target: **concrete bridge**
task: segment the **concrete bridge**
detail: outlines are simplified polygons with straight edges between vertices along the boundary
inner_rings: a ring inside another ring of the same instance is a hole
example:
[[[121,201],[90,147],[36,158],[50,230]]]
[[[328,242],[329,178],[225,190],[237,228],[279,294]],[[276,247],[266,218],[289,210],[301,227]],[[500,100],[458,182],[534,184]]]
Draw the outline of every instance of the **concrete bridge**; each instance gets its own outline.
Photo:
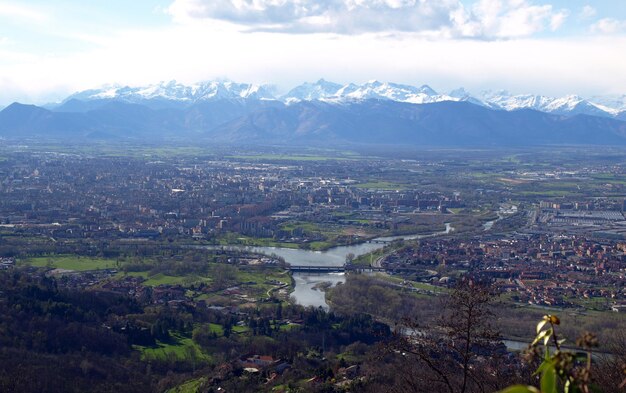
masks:
[[[345,266],[319,266],[297,265],[292,265],[286,268],[292,272],[315,272],[319,273],[336,272],[345,272],[346,270]]]
[[[320,273],[341,272],[408,272],[423,271],[424,269],[420,267],[376,267],[353,265],[329,266],[298,265],[297,265],[292,265],[286,268],[292,272]]]
[[[368,240],[367,243],[378,244],[387,244],[392,243],[392,240],[373,239],[372,239],[370,240]]]

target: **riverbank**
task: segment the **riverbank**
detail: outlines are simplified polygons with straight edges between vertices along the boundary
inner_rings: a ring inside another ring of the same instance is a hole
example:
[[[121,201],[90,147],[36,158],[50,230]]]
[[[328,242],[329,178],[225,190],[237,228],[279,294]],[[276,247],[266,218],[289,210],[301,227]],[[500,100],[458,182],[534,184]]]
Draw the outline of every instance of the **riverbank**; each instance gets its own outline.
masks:
[[[257,238],[239,235],[236,238],[230,237],[218,239],[220,240],[215,243],[211,243],[211,245],[215,245],[232,246],[236,245],[250,247],[269,247],[293,249],[316,251],[326,251],[336,247],[353,245],[367,242],[378,237],[377,235],[367,236],[360,236],[356,238],[351,238],[351,240],[335,240],[323,241],[301,242],[285,242],[277,241],[271,238]]]
[[[219,237],[213,242],[207,242],[206,245],[216,245],[231,246],[236,245],[252,247],[270,247],[318,251],[327,251],[336,247],[356,245],[379,239],[402,238],[414,238],[417,236],[426,236],[447,231],[448,222],[441,225],[424,227],[420,229],[397,231],[390,231],[374,233],[368,235],[364,234],[339,236],[323,240],[305,241],[307,240],[291,241],[278,241],[272,238],[261,238],[248,236],[235,233],[227,233]]]
[[[448,234],[455,230],[450,223],[445,223],[444,231],[396,236],[378,237],[360,243],[333,247],[322,251],[270,246],[258,246],[241,244],[194,246],[199,247],[217,248],[221,247],[234,249],[276,257],[292,265],[307,266],[343,266],[346,262],[346,256],[358,257],[383,248],[385,245],[400,239],[409,240]],[[329,308],[322,293],[312,288],[317,284],[326,281],[336,284],[345,281],[345,275],[341,273],[292,273],[295,286],[289,298],[294,298],[297,303],[308,306]]]

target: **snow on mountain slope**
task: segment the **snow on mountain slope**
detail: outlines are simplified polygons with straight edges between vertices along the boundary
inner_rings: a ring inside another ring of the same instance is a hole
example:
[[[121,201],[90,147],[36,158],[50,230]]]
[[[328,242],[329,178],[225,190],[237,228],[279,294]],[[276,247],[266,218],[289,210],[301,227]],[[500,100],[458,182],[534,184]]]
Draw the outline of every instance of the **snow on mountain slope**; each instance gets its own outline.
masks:
[[[337,93],[337,98],[344,99],[354,99],[358,100],[367,99],[379,99],[418,104],[443,101],[456,101],[453,97],[440,95],[427,85],[424,85],[418,88],[413,86],[390,83],[385,83],[374,80],[361,85],[349,84],[340,89]]]
[[[131,103],[154,102],[175,102],[184,105],[215,100],[279,100],[288,104],[304,101],[322,101],[336,104],[370,99],[387,100],[406,103],[421,104],[449,101],[464,101],[489,108],[509,111],[521,109],[532,109],[553,114],[568,115],[584,114],[607,117],[623,117],[626,110],[626,95],[621,95],[594,97],[590,100],[574,95],[555,98],[541,95],[527,94],[514,95],[504,90],[494,91],[484,91],[477,95],[473,95],[462,88],[454,90],[447,94],[440,94],[427,85],[419,87],[373,80],[362,84],[351,83],[343,85],[321,79],[313,83],[304,83],[292,89],[285,95],[276,97],[271,86],[240,83],[229,81],[207,81],[188,86],[174,81],[160,83],[143,87],[134,87],[111,85],[98,89],[88,90],[74,94],[66,99],[64,103],[74,100],[84,101],[103,100],[118,100]]]
[[[521,109],[532,109],[548,113],[568,115],[583,114],[598,116],[612,117],[618,114],[619,110],[605,106],[596,104],[576,95],[572,95],[556,98],[539,95],[526,94],[516,95],[512,95],[506,91],[501,90],[496,92],[488,91],[481,92],[480,99],[484,102],[492,104],[495,107],[509,111]]]
[[[545,108],[543,111],[550,113],[565,114],[580,114],[578,113],[597,115],[602,116],[608,114],[615,117],[619,112],[618,110],[596,104],[575,95],[571,95],[565,97],[553,99]]]
[[[187,86],[174,81],[169,81],[143,87],[134,87],[114,85],[106,86],[101,89],[88,90],[74,94],[67,98],[65,102],[74,99],[86,101],[104,99],[115,99],[133,103],[139,103],[146,100],[159,99],[192,103],[216,99],[275,99],[271,87],[263,85],[257,85],[224,81],[209,81]]]
[[[589,99],[600,107],[604,107],[614,109],[622,112],[626,111],[626,93],[621,95],[616,95],[594,96]]]
[[[467,91],[462,87],[451,91],[448,96],[452,97],[460,101],[464,101],[472,103],[476,105],[483,106],[492,109],[502,109],[498,105],[482,100],[473,96],[470,92]]]
[[[525,108],[530,109],[540,110],[550,104],[553,99],[544,96],[528,94],[516,95],[512,95],[506,90],[494,91],[496,92],[488,91],[483,91],[479,96],[480,99],[484,101],[492,104],[496,107],[509,111]]]
[[[294,102],[310,100],[316,100],[336,102],[372,99],[387,100],[418,104],[443,101],[458,101],[453,97],[441,95],[428,86],[424,85],[418,88],[413,86],[384,82],[373,80],[363,84],[359,85],[352,83],[343,86],[338,84],[322,80],[315,83],[305,83],[293,89],[281,98],[287,102]]]
[[[286,102],[294,102],[302,101],[323,100],[336,96],[337,92],[342,88],[342,85],[336,83],[325,81],[323,78],[314,83],[310,83],[306,82],[292,89],[286,94],[281,97],[282,100]]]

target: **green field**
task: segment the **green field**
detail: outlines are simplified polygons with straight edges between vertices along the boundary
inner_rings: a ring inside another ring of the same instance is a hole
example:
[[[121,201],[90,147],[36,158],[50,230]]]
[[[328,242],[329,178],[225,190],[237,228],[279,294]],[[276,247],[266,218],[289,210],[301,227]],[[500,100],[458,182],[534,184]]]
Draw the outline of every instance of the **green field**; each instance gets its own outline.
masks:
[[[223,332],[224,332],[222,325],[217,324],[213,323],[209,323],[208,326],[210,332],[213,333],[217,334],[219,336],[223,336]]]
[[[369,181],[371,182],[359,183],[353,186],[364,189],[370,189],[391,190],[403,190],[407,188],[406,184],[395,183],[384,181]]]
[[[372,264],[379,258],[391,250],[386,251],[382,248],[369,253],[364,254],[359,256],[351,262],[356,265],[368,267]]]
[[[47,267],[79,271],[84,271],[104,269],[114,269],[118,268],[117,261],[113,259],[94,258],[66,255],[56,255],[58,256],[38,257],[30,258],[20,261],[21,264],[39,267]]]
[[[250,285],[254,287],[259,296],[263,297],[267,297],[267,292],[275,287],[275,285],[267,283],[269,281],[277,281],[289,284],[290,281],[290,277],[279,270],[273,269],[266,269],[262,270],[252,269],[247,269],[245,270],[238,270],[236,274],[236,280],[240,283],[255,283]]]
[[[141,352],[141,357],[143,361],[158,360],[166,360],[170,359],[177,360],[188,360],[190,357],[195,356],[198,362],[202,362],[206,363],[211,361],[211,356],[203,352],[201,348],[190,338],[181,336],[177,334],[173,334],[169,342],[157,342],[157,345],[153,347],[135,346],[135,348]]]
[[[288,284],[291,282],[290,277],[283,270],[272,268],[263,268],[250,267],[234,269],[232,282],[227,285],[238,285],[248,294],[258,298],[266,298],[270,297],[270,291],[277,286],[268,282],[272,281],[276,281]],[[160,273],[151,276],[149,272],[119,272],[115,277],[119,279],[126,277],[141,277],[146,280],[141,285],[148,286],[171,285],[180,285],[187,287],[200,283],[210,284],[214,279],[209,275],[204,275],[192,274],[181,276],[173,276]],[[190,291],[187,296],[192,297],[198,300],[206,300],[214,295],[204,293],[200,294]],[[217,264],[210,263],[210,267]]]
[[[190,285],[201,282],[209,283],[212,278],[195,275],[175,276],[167,275],[160,273],[150,276],[148,272],[127,272],[129,273],[120,272],[116,277],[122,277],[126,276],[139,277],[146,279],[142,284],[146,286],[173,285]]]
[[[246,160],[269,160],[292,161],[318,161],[341,160],[354,160],[354,158],[333,156],[309,155],[293,155],[271,154],[260,154],[256,155],[238,155],[226,156],[226,158],[230,158]]]
[[[593,175],[592,178],[596,183],[603,184],[609,183],[612,184],[626,185],[626,180],[614,174],[596,174],[598,175]]]
[[[233,332],[240,334],[246,333],[250,332],[251,329],[249,327],[245,326],[233,326],[232,329]]]
[[[430,291],[436,293],[443,293],[448,292],[447,288],[432,285],[428,283],[405,280],[401,278],[393,276],[385,275],[378,274],[377,277],[381,278],[393,283],[400,284],[406,283],[414,288],[425,291]]]
[[[277,242],[270,238],[255,238],[239,234],[233,233],[228,233],[223,235],[219,240],[220,245],[229,246],[235,244],[239,244],[247,246],[273,247],[292,248],[299,248],[299,245],[295,243],[281,242]]]
[[[320,231],[320,230],[319,226],[315,223],[307,222],[288,222],[281,225],[281,229],[288,231],[292,231],[297,228],[299,228],[303,230],[304,231],[312,232],[316,231]]]
[[[309,248],[314,251],[323,251],[338,245],[333,242],[327,241],[315,241],[313,242],[307,244],[309,244]]]
[[[166,393],[197,393],[200,387],[206,380],[206,378],[197,378],[199,379],[194,379],[186,382],[174,388],[167,390]]]
[[[220,239],[220,243],[226,246],[234,244],[239,244],[247,246],[270,247],[289,248],[293,249],[306,248],[316,251],[322,251],[340,244],[333,241],[320,241],[305,243],[279,242],[269,238],[255,238],[239,235],[236,242],[229,241],[228,238]],[[325,235],[334,234],[334,232],[321,232]]]

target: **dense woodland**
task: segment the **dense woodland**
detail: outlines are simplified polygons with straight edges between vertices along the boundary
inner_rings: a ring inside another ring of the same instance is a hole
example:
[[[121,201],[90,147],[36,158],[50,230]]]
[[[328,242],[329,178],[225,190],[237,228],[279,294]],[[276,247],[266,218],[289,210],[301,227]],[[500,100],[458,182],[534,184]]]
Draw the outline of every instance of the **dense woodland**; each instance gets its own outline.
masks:
[[[246,316],[229,315],[210,310],[194,308],[179,309],[141,304],[132,298],[102,291],[75,291],[59,289],[55,280],[38,273],[16,270],[0,273],[1,353],[0,391],[23,392],[99,391],[160,391],[196,374],[218,378],[224,368],[231,370],[223,379],[239,391],[256,391],[259,381],[237,378],[242,372],[236,361],[244,353],[260,353],[287,360],[294,371],[288,379],[293,380],[296,373],[304,376],[329,373],[330,362],[323,360],[325,351],[339,351],[344,347],[361,343],[369,345],[391,338],[390,328],[366,315],[342,317],[316,309],[311,309],[279,303],[255,310]],[[172,335],[188,336],[212,357],[210,362],[192,354],[184,360],[176,359],[141,360],[134,345],[149,346],[170,340]],[[288,331],[277,330],[273,325],[279,319],[289,318],[302,321],[301,327]],[[236,323],[249,325],[249,334],[241,335],[232,331]],[[225,327],[219,335],[202,328],[212,323]]]
[[[143,304],[135,298],[99,290],[76,291],[61,288],[56,280],[33,269],[0,272],[0,346],[0,392],[164,391],[196,379],[199,391],[211,392],[220,387],[226,391],[314,391],[327,392],[346,391],[383,392],[429,391],[472,392],[494,391],[516,382],[533,383],[533,366],[505,350],[498,331],[490,286],[456,287],[441,304],[442,316],[419,311],[425,304],[423,299],[415,298],[412,304],[386,296],[383,284],[357,276],[331,293],[331,299],[355,290],[363,300],[369,299],[372,313],[377,314],[381,310],[372,299],[389,304],[394,312],[405,312],[406,317],[389,325],[378,322],[368,314],[350,311],[347,303],[343,303],[338,314],[281,303],[267,304],[239,315],[198,307],[173,308],[166,305]],[[620,365],[626,358],[625,336],[614,334],[609,345],[601,347],[612,356],[597,359],[595,381],[607,392],[618,391]],[[170,342],[177,337],[187,337],[195,343],[184,358],[142,358],[139,349]],[[286,366],[279,375],[272,366],[257,373],[246,373],[240,359],[247,354],[263,354]],[[301,322],[295,328],[280,330],[276,322],[285,319]],[[345,370],[357,365],[358,373],[347,378]],[[223,327],[217,331],[208,327],[217,325]]]

